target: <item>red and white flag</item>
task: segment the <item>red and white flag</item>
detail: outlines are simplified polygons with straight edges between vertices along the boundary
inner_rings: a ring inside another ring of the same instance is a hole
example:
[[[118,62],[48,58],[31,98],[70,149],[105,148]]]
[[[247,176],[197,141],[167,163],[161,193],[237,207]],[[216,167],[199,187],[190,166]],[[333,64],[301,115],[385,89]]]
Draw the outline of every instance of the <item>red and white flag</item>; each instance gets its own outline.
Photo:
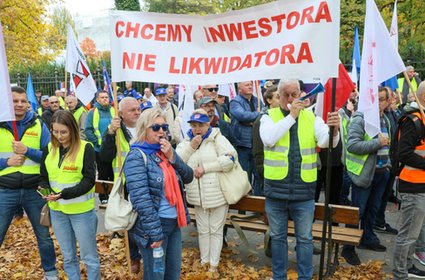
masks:
[[[226,96],[230,99],[228,100],[233,100],[236,96],[236,91],[235,84],[233,83],[229,83],[227,84],[219,84],[219,89],[218,93],[223,96]]]
[[[93,99],[97,90],[95,82],[87,64],[86,59],[75,37],[72,27],[68,25],[67,41],[66,56],[66,71],[72,74],[75,91],[76,96],[86,105]]]
[[[349,99],[350,93],[354,90],[355,86],[350,76],[347,72],[342,63],[339,63],[338,75],[336,83],[335,111],[339,110],[345,103]],[[329,78],[324,86],[325,90],[324,94],[318,94],[316,108],[315,112],[317,116],[321,117],[326,123],[327,119],[327,115],[330,110],[332,98],[332,78]]]
[[[405,70],[405,66],[400,56],[394,47],[388,31],[376,5],[373,0],[367,0],[366,5],[366,11],[361,66],[360,80],[359,105],[358,110],[364,114],[365,126],[365,130],[371,138],[375,136],[380,132],[379,102],[378,89],[379,84],[383,82]]]
[[[0,102],[0,122],[9,121],[15,120],[15,115],[12,96],[9,76],[6,56],[4,40],[1,22],[0,25],[0,99],[3,102]]]

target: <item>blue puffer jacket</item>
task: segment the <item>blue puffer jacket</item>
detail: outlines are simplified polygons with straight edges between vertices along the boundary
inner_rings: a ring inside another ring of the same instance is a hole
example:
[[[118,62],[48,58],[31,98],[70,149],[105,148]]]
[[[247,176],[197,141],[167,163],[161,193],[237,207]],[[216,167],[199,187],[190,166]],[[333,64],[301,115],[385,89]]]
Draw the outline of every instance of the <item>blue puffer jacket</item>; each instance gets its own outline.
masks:
[[[136,242],[144,247],[150,246],[153,243],[164,239],[160,220],[158,213],[160,203],[164,190],[163,173],[160,167],[161,159],[155,154],[147,155],[147,168],[140,150],[136,148],[131,150],[127,156],[123,171],[126,178],[126,185],[133,208],[138,212],[138,218],[134,226],[129,232]],[[193,170],[183,162],[181,158],[174,152],[175,161],[172,165],[176,171],[183,198],[184,200],[183,185],[189,183],[193,180]],[[187,222],[191,220],[185,203]]]
[[[260,114],[257,110],[258,106],[258,102],[256,97],[252,96],[251,99],[255,108],[254,112],[251,112],[249,101],[244,97],[238,94],[230,103],[230,112],[232,117],[231,122],[237,147],[241,147],[252,148],[252,127],[253,123]],[[265,106],[261,103],[260,106],[262,108]]]

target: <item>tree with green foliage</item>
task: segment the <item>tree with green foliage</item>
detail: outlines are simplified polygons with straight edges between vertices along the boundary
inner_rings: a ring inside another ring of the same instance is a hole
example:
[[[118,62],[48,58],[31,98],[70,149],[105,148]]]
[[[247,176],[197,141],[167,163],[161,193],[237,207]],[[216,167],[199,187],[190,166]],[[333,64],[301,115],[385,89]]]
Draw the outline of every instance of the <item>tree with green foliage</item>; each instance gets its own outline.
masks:
[[[115,6],[117,10],[135,11],[139,11],[141,10],[139,1],[137,0],[115,0]]]
[[[166,13],[179,14],[195,14],[202,15],[215,14],[219,12],[217,4],[218,1],[202,0],[145,0],[144,3],[145,3],[144,10],[150,12]]]

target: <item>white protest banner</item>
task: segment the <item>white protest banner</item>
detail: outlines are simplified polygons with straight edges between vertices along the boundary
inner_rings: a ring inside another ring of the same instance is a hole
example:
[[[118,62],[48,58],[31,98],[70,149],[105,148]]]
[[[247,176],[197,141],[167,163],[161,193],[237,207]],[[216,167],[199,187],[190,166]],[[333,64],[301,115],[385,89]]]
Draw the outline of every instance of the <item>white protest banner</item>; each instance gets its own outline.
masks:
[[[134,12],[119,11],[115,10],[110,12],[111,60],[113,81],[122,81],[127,80],[179,84],[220,84],[243,81],[289,77],[295,78],[324,76],[333,77],[338,76],[339,51],[340,1],[324,0],[289,0],[275,2],[242,10],[234,11],[218,15],[201,16]]]
[[[0,98],[3,102],[0,102],[0,122],[7,121],[15,120],[15,115],[12,96],[11,89],[10,81],[6,57],[4,40],[1,22],[0,24]]]

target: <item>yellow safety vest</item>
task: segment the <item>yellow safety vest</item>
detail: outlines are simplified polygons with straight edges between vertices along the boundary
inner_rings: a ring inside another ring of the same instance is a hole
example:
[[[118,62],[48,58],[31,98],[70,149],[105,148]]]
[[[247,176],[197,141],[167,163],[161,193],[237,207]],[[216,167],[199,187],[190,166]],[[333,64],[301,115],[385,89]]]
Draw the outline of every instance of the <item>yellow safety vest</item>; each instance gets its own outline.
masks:
[[[42,116],[42,107],[39,107],[37,110],[37,114],[40,116]]]
[[[81,107],[76,110],[73,114],[74,117],[78,125],[79,121],[79,120],[81,116],[86,110],[82,105]]]
[[[317,180],[317,162],[316,141],[314,133],[314,127],[315,117],[313,113],[306,110],[301,110],[298,119],[298,136],[301,159],[301,179],[308,184]],[[288,158],[290,146],[290,134],[289,131],[272,147],[264,146],[264,178],[272,180],[281,180],[287,177],[288,173]],[[275,123],[284,118],[284,116],[280,108],[268,109],[268,114],[273,121]]]
[[[398,84],[398,88],[400,92],[402,92],[405,79],[404,77],[397,79]],[[415,78],[414,77],[411,81],[411,85],[412,85],[414,91],[416,92],[418,87],[418,85]],[[410,88],[409,91],[410,93]]]
[[[42,126],[40,120],[36,119],[34,125],[26,129],[20,141],[29,148],[40,150],[40,143],[42,130]],[[16,172],[20,172],[24,174],[40,174],[40,164],[34,161],[27,157],[25,157],[25,160],[22,166],[14,167],[7,167],[0,171],[0,176],[2,176]],[[0,140],[2,144],[0,146],[0,158],[8,158],[14,155],[12,144],[14,137],[12,133],[8,130],[4,128],[0,128]]]
[[[130,150],[130,146],[129,142],[125,139],[124,134],[121,128],[119,128],[120,132],[119,134],[120,136],[120,140],[122,164],[124,163],[124,160],[126,156]],[[116,179],[118,178],[120,169],[119,169],[117,157],[115,157],[112,163],[114,174],[114,179]]]
[[[370,154],[365,154],[361,155],[350,153],[347,149],[346,154],[346,160],[345,158],[346,166],[347,170],[354,174],[358,176],[360,175],[367,160]],[[387,117],[384,114],[384,120],[385,118],[387,125],[388,123],[388,133],[390,137],[391,135],[391,125]],[[363,141],[368,141],[372,139],[366,132],[363,139]]]
[[[64,98],[63,100],[62,96],[60,96],[58,97],[60,108],[61,106],[63,110],[64,109],[66,104],[65,103]]]
[[[88,142],[81,140],[80,148],[76,157],[75,161],[71,162],[68,158],[65,158],[60,167],[58,167],[60,156],[59,150],[53,155],[51,143],[48,147],[49,151],[45,161],[46,169],[49,175],[49,180],[51,188],[56,192],[60,192],[66,188],[73,187],[79,183],[80,183],[83,178],[82,171],[83,167],[85,147]],[[61,199],[49,202],[50,209],[62,212],[66,214],[78,214],[87,212],[94,209],[95,201],[94,185],[87,193],[72,199]]]
[[[97,108],[94,108],[93,115],[93,123],[94,133],[95,135],[98,139],[98,145],[101,146],[102,140],[102,136],[100,132],[99,127],[100,116],[99,112]],[[110,113],[113,118],[115,115],[115,111],[113,107],[110,108]]]

